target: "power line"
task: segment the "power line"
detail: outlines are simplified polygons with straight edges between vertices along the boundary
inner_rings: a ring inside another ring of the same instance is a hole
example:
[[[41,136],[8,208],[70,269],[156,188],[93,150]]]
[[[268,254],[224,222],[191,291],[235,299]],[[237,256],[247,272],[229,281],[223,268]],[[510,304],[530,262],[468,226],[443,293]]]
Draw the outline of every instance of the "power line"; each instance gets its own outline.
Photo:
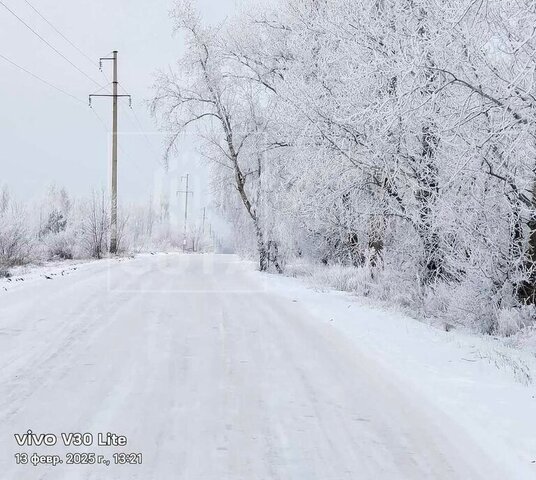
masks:
[[[112,82],[109,82],[109,83],[101,87],[102,88],[93,93],[98,93],[102,91],[102,90],[106,90],[111,84],[112,86]]]
[[[135,127],[140,134],[145,137],[145,138],[148,143],[149,153],[150,153],[149,158],[155,162],[159,167],[163,168],[164,164],[158,158],[159,156],[156,151],[150,143],[147,137],[139,126],[133,125],[132,119],[136,117],[134,111],[131,107],[129,112],[132,116],[130,118],[130,122],[133,127]],[[128,109],[121,107],[124,112]],[[136,158],[134,155],[132,158]]]
[[[103,126],[106,133],[110,132],[109,131],[109,129],[106,123],[98,113],[92,108],[91,109],[91,110],[102,125]]]
[[[135,121],[137,126],[138,131],[141,133],[147,144],[147,146],[151,152],[151,153],[157,157],[159,156],[154,146],[147,135],[134,108],[131,108],[130,110]],[[163,166],[161,161],[155,159],[157,163],[161,166]]]
[[[119,142],[118,147],[122,154],[124,159],[129,165],[133,165],[140,174],[145,175],[145,171],[140,168],[146,166],[135,156],[130,156],[128,152],[124,149]],[[109,134],[111,129],[110,128],[102,117],[96,112],[94,108],[91,108],[91,110],[94,114],[106,133]],[[135,160],[135,163],[132,163],[131,160]]]
[[[44,79],[25,68],[19,65],[0,53],[0,58],[34,78],[44,84],[52,88],[66,96],[87,107],[87,103],[79,98],[58,87],[50,82]],[[106,123],[98,113],[91,107],[91,110],[103,127],[106,132],[110,131]]]
[[[138,129],[139,133],[143,136],[152,155],[155,155],[154,161],[157,163],[162,167],[164,166],[162,162],[156,158],[160,157],[159,156],[152,143],[149,139],[141,122],[132,105],[130,108],[130,112],[135,121],[137,129]],[[126,91],[123,85],[119,84],[119,85],[123,91]]]
[[[58,87],[50,82],[42,78],[25,68],[19,65],[0,53],[0,58],[29,75],[37,80],[61,93],[81,104],[87,107],[87,103],[75,96]],[[106,123],[98,113],[91,107],[91,110],[103,127],[106,132],[109,130]]]
[[[42,78],[23,67],[14,62],[8,58],[1,54],[0,53],[0,58],[1,58],[12,65],[31,76],[38,80],[44,84],[73,99],[80,103],[86,105],[84,101],[71,94]]]
[[[162,162],[158,160],[158,155],[146,134],[140,120],[132,106],[130,107],[129,112],[137,125],[137,128],[139,132],[145,139],[150,150],[154,157],[151,154],[150,158],[154,160],[160,167],[164,167],[163,166]],[[137,168],[139,172],[143,171],[138,167],[144,166],[138,159],[135,155],[131,156],[126,152],[120,144],[117,146],[125,158],[130,159],[134,159],[138,164]],[[109,133],[110,129],[106,123],[102,118],[93,108],[90,108],[107,133]],[[118,82],[118,86],[125,92],[125,89],[122,84]],[[124,112],[127,109],[120,106]]]
[[[71,46],[90,62],[93,66],[97,67],[102,74],[108,84],[112,84],[108,78],[98,63],[93,60],[90,56],[81,49],[55,26],[51,21],[47,18],[33,5],[27,0],[24,0],[26,4],[34,10],[54,31],[59,35]],[[103,89],[108,87],[107,84]],[[93,80],[95,84],[98,83]]]
[[[89,61],[89,62],[98,67],[98,64],[88,55],[83,51],[75,44],[65,35],[35,7],[27,0],[24,0],[26,4],[30,6],[50,27],[66,41],[76,50]]]
[[[92,78],[86,73],[77,66],[57,49],[45,39],[35,30],[20,17],[3,2],[0,0],[0,4],[10,13],[21,23],[42,41],[50,48],[59,55],[78,71],[91,81],[100,87],[103,87],[99,83]]]

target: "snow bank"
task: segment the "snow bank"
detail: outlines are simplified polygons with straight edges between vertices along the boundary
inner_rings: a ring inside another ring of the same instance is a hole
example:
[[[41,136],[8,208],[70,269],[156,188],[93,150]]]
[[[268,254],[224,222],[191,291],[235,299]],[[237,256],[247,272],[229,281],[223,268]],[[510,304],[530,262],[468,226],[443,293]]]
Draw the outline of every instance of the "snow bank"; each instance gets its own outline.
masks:
[[[266,288],[301,304],[309,310],[313,319],[324,322],[351,341],[359,351],[378,362],[393,374],[394,378],[409,391],[419,391],[432,403],[457,423],[485,449],[512,471],[512,479],[536,479],[536,390],[533,381],[536,370],[536,359],[529,349],[514,349],[498,338],[470,335],[456,330],[447,332],[393,311],[385,311],[366,305],[364,301],[347,293],[335,291],[320,291],[306,286],[298,280],[270,274],[270,281],[265,282]]]

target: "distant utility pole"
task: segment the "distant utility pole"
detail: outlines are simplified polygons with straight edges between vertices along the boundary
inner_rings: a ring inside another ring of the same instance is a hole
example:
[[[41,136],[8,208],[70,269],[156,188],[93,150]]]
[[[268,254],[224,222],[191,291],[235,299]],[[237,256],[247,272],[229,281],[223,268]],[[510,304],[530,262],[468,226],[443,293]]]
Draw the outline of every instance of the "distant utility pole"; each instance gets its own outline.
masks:
[[[186,181],[186,189],[177,191],[177,193],[185,193],[185,201],[184,220],[183,243],[183,251],[186,250],[186,246],[187,240],[186,242],[187,231],[188,209],[188,197],[191,193],[192,196],[194,192],[189,190],[189,174],[186,174],[186,176],[181,176],[181,182],[184,178]]]
[[[205,231],[206,212],[206,207],[203,207],[202,227],[202,235],[204,235]]]
[[[118,233],[117,220],[117,151],[118,143],[117,139],[118,119],[118,97],[128,97],[131,106],[131,95],[118,95],[118,66],[117,51],[113,51],[113,57],[102,57],[98,60],[102,71],[102,61],[113,61],[113,94],[93,94],[89,95],[89,103],[91,108],[91,103],[92,97],[112,97],[112,153],[111,176],[111,230],[109,251],[113,254],[117,253],[117,237]]]

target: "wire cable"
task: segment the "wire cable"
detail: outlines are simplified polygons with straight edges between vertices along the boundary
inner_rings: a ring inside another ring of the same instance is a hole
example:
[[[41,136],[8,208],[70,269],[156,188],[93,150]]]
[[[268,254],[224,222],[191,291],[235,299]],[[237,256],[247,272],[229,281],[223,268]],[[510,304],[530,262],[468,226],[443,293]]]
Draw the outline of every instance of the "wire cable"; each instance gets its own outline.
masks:
[[[159,156],[144,131],[139,122],[133,109],[131,108],[127,109],[126,107],[120,107],[124,113],[128,111],[131,123],[136,129],[138,133],[142,135],[145,139],[150,154],[149,158],[161,167],[165,166],[162,161],[158,159]],[[135,119],[135,123],[131,121]]]
[[[71,98],[82,104],[86,105],[86,102],[60,88],[30,71],[14,62],[8,58],[1,54],[0,53],[0,58],[1,58],[12,65],[46,85]]]
[[[129,110],[129,114],[131,114],[136,124],[136,127],[141,135],[143,136],[151,153],[151,156],[154,155],[154,161],[163,167],[163,162],[158,159],[159,155],[153,144],[149,139],[141,122],[133,106],[131,106]],[[119,82],[119,87],[126,93],[125,87]]]
[[[122,146],[120,142],[118,142],[118,148],[122,155],[122,160],[126,161],[129,165],[134,167],[138,172],[145,176],[146,172],[141,168],[146,166],[135,156],[130,156],[127,152]],[[111,134],[110,128],[99,114],[94,110],[96,109],[90,108],[103,128],[107,134]],[[134,162],[131,161],[134,159]]]
[[[91,81],[100,87],[102,87],[102,85],[92,78],[85,72],[77,66],[44,38],[35,30],[20,17],[12,10],[2,1],[0,0],[0,4],[10,13],[21,23],[42,41],[50,48],[59,55],[78,71]]]
[[[32,8],[46,23],[72,47],[76,50],[83,56],[91,63],[98,68],[99,67],[98,63],[83,51],[75,44],[65,35],[49,20],[35,7],[27,0],[24,0],[26,4]]]

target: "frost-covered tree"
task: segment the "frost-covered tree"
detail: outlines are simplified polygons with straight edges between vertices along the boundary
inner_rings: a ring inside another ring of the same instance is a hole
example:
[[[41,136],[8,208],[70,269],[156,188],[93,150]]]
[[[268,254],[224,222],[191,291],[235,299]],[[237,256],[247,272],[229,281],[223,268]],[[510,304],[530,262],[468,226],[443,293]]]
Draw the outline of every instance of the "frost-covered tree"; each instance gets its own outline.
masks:
[[[353,270],[364,286],[359,291],[412,306],[427,314],[447,318],[491,333],[501,331],[500,323],[509,313],[530,323],[536,300],[536,187],[534,93],[536,8],[532,2],[516,1],[346,0],[319,1],[281,0],[277,7],[257,6],[215,28],[202,27],[197,15],[181,2],[176,24],[188,32],[188,53],[180,64],[181,72],[161,77],[156,95],[163,121],[176,135],[190,123],[201,122],[197,131],[213,148],[206,149],[213,165],[213,181],[218,205],[235,226],[242,242],[247,223],[260,239],[261,267],[266,268],[273,244],[279,267],[295,259]]]
[[[241,78],[240,72],[228,61],[218,30],[202,26],[199,15],[188,2],[178,2],[172,14],[177,30],[185,34],[189,52],[179,63],[178,71],[161,74],[158,79],[157,90],[153,105],[154,112],[159,114],[165,126],[172,132],[169,147],[170,151],[187,127],[195,124],[198,133],[206,140],[207,156],[215,163],[223,182],[232,185],[250,221],[256,240],[260,269],[265,271],[268,266],[270,245],[264,234],[260,204],[262,185],[266,119],[259,104],[263,95],[262,89]]]

